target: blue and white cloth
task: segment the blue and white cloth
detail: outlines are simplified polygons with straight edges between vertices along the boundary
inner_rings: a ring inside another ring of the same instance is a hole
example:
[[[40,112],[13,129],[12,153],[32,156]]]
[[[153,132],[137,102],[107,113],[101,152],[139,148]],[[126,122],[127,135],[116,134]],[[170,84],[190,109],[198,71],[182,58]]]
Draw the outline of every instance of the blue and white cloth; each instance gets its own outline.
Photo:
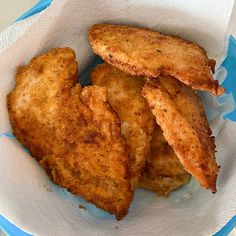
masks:
[[[0,213],[0,227],[11,236],[28,235],[14,226],[11,222],[33,235],[102,235],[106,234],[169,235],[227,235],[236,223],[236,144],[236,112],[235,108],[236,90],[236,42],[233,37],[228,38],[226,33],[234,1],[207,0],[203,2],[195,0],[183,3],[181,0],[159,1],[150,0],[146,1],[130,0],[114,1],[80,0],[55,0],[52,5],[42,12],[50,4],[50,0],[39,1],[35,7],[20,18],[20,22],[13,25],[0,34],[0,56],[1,60],[0,81]],[[177,191],[168,199],[157,198],[154,194],[141,190],[137,190],[128,216],[122,222],[117,222],[106,213],[85,202],[82,198],[73,196],[65,190],[52,184],[38,164],[20,144],[12,136],[6,108],[6,95],[14,85],[14,75],[16,66],[27,63],[30,58],[53,47],[70,46],[75,50],[79,61],[80,79],[86,82],[92,64],[96,64],[87,41],[87,29],[93,24],[99,22],[111,22],[128,23],[151,27],[196,41],[206,48],[210,56],[218,59],[218,63],[222,62],[215,75],[223,84],[228,92],[219,98],[200,92],[204,102],[209,120],[214,132],[218,149],[217,160],[221,167],[218,183],[218,192],[214,195],[200,188],[194,180],[187,186]],[[79,208],[79,204],[86,206],[87,212]],[[40,14],[26,18],[36,13]]]

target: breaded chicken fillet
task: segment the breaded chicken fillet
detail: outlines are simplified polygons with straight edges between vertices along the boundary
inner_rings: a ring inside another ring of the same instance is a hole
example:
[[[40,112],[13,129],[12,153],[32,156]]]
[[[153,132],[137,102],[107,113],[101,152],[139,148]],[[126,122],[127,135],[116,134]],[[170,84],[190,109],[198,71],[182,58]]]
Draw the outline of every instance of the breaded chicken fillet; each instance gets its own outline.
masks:
[[[173,149],[168,143],[164,137],[163,135],[163,131],[161,129],[157,124],[153,133],[153,136],[151,144],[151,151],[146,165],[146,169],[148,169],[151,173],[164,176],[174,176],[178,175],[185,174],[187,173],[183,166],[179,160]]]
[[[151,144],[151,151],[145,167],[143,170],[141,178],[140,177],[138,186],[147,189],[157,193],[159,195],[168,196],[170,192],[186,184],[190,181],[191,176],[186,172],[184,168],[180,162],[173,149],[167,142],[164,137],[161,129],[157,124],[153,133],[153,136]]]
[[[198,45],[177,37],[167,35],[163,35],[156,31],[145,29],[121,25],[107,24],[96,24],[89,31],[89,39],[94,52],[102,57],[107,62],[116,67],[133,75],[140,76],[145,76],[151,78],[156,78],[161,74],[170,75],[197,90],[206,90],[216,95],[220,95],[225,91],[212,76],[212,72],[214,72],[215,61],[208,59],[205,50]]]
[[[156,193],[160,196],[168,197],[171,192],[189,183],[190,179],[191,179],[191,175],[187,173],[188,174],[184,174],[173,176],[168,176],[154,175],[148,171],[144,171],[142,174],[142,178],[140,178],[138,185],[141,188],[149,190]]]
[[[127,148],[131,161],[131,177],[132,187],[135,188],[141,173],[141,171],[145,164],[146,159],[150,151],[150,144],[155,124],[155,118],[152,113],[145,98],[142,97],[142,91],[145,81],[143,77],[137,77],[137,78],[119,70],[106,63],[96,66],[91,75],[92,84],[107,88],[108,94],[108,102],[117,113],[121,121],[121,129],[126,141]]]
[[[170,76],[162,76],[154,80],[148,80],[143,89],[143,95],[147,100],[152,111],[156,118],[157,122],[160,126],[168,143],[172,146],[180,161],[186,170],[187,171],[198,180],[203,187],[209,189],[213,192],[216,192],[216,183],[218,171],[218,167],[215,160],[215,149],[214,138],[211,137],[212,133],[205,115],[201,100],[193,90],[176,79]]]
[[[57,184],[67,189],[74,194],[79,194],[88,201],[116,216],[117,219],[122,219],[128,212],[129,205],[133,197],[130,180],[129,171],[129,161],[125,146],[125,141],[121,135],[120,122],[116,114],[108,104],[106,90],[97,86],[91,86],[83,88],[77,83],[78,68],[74,52],[69,48],[58,48],[31,60],[29,64],[18,69],[16,77],[16,86],[7,97],[10,118],[14,134],[18,139],[42,165],[52,180]]]

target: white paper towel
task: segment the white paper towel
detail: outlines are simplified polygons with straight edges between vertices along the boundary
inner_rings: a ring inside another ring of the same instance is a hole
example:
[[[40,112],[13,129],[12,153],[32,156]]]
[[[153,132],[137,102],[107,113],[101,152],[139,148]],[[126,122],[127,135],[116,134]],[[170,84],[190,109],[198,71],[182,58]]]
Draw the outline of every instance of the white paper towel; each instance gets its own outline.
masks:
[[[122,222],[117,222],[111,217],[94,208],[79,198],[52,184],[38,163],[13,139],[3,134],[0,139],[0,213],[23,229],[35,235],[102,235],[106,234],[125,235],[209,235],[219,230],[236,212],[236,162],[235,158],[236,148],[234,144],[236,137],[236,124],[219,119],[219,113],[215,112],[211,124],[216,134],[217,152],[217,159],[221,167],[218,182],[218,192],[214,195],[208,191],[200,188],[193,180],[190,185],[173,193],[169,199],[158,198],[152,193],[142,190],[137,190],[128,216]],[[69,46],[75,50],[79,64],[80,73],[91,62],[93,55],[87,39],[87,32],[89,27],[96,23],[102,22],[131,24],[156,29],[162,32],[181,36],[198,43],[206,49],[211,57],[219,58],[224,51],[227,39],[226,33],[234,0],[208,0],[202,1],[194,0],[190,1],[178,0],[123,0],[119,1],[111,0],[54,0],[52,5],[38,16],[29,19],[15,24],[11,28],[0,34],[0,48],[4,48],[0,53],[0,133],[11,131],[6,105],[6,96],[14,85],[14,77],[17,66],[27,63],[31,57],[55,47]],[[212,96],[204,96],[207,100],[208,111],[217,110],[217,104]],[[79,204],[86,205],[87,211],[79,208]],[[208,108],[212,103],[214,107]]]

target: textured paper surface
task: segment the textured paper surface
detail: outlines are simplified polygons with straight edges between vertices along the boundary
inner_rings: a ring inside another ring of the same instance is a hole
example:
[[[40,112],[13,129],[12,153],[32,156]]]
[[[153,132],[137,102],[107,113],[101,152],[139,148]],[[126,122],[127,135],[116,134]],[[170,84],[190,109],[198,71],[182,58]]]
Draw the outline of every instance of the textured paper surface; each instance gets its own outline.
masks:
[[[119,222],[105,213],[86,203],[82,198],[73,196],[69,193],[51,183],[41,167],[21,146],[15,139],[2,134],[0,141],[0,213],[23,229],[35,235],[102,235],[106,234],[129,235],[209,235],[219,230],[236,212],[236,163],[235,159],[236,147],[236,124],[229,121],[222,121],[219,117],[227,109],[231,109],[230,97],[225,97],[226,104],[219,105],[212,95],[202,94],[216,139],[217,147],[217,160],[221,167],[218,182],[218,192],[214,195],[207,191],[200,188],[194,180],[186,187],[172,194],[169,199],[157,198],[155,194],[142,190],[137,190],[129,214],[123,221]],[[25,64],[35,55],[45,52],[53,47],[70,46],[76,51],[80,73],[91,63],[93,55],[87,39],[87,29],[95,23],[104,22],[123,23],[148,27],[183,37],[196,42],[203,46],[211,57],[220,58],[223,54],[227,39],[226,33],[233,4],[233,0],[221,1],[222,0],[191,1],[171,0],[167,1],[153,0],[140,1],[130,0],[115,1],[101,0],[96,1],[54,0],[52,5],[38,16],[30,18],[26,21],[15,24],[0,35],[1,60],[0,67],[0,133],[11,132],[6,106],[6,96],[14,85],[14,77],[17,66]],[[85,205],[87,210],[79,209],[80,204]],[[225,76],[218,73],[219,78]]]

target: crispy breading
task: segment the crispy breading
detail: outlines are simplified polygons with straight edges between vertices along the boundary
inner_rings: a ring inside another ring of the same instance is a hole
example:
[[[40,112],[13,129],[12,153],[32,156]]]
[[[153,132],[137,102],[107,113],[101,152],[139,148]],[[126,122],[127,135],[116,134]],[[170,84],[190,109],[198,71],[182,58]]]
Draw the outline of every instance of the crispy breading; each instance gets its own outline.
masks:
[[[144,77],[137,77],[137,78],[119,70],[106,63],[105,63],[96,67],[91,74],[91,79],[93,84],[107,88],[108,92],[108,102],[117,113],[121,121],[121,125],[122,133],[126,140],[127,149],[131,160],[131,182],[134,189],[136,186],[143,167],[144,167],[146,158],[150,150],[150,143],[152,138],[152,134],[155,124],[155,118],[150,109],[146,100],[142,96],[142,89],[145,83]]]
[[[159,195],[168,196],[170,192],[182,186],[187,184],[190,180],[191,176],[185,170],[180,162],[173,149],[167,142],[164,137],[161,129],[157,124],[154,130],[151,145],[151,151],[147,162],[145,167],[139,180],[139,187],[147,189],[157,193]]]
[[[152,111],[156,118],[156,120],[164,132],[164,136],[168,142],[173,148],[178,157],[185,169],[199,181],[202,186],[215,192],[216,192],[216,182],[218,170],[218,167],[215,160],[215,146],[213,137],[211,137],[211,130],[205,115],[201,100],[193,90],[176,79],[170,76],[162,76],[155,80],[148,80],[143,89],[143,95],[147,100]]]
[[[201,90],[206,90],[216,95],[220,95],[225,91],[212,76],[211,71],[214,71],[214,60],[209,60],[203,48],[196,44],[192,43],[180,38],[168,35],[163,35],[156,31],[145,29],[121,25],[105,24],[97,24],[92,27],[89,32],[89,39],[94,52],[102,57],[107,62],[116,67],[133,75],[140,76],[144,76],[152,78],[157,78],[160,74],[171,75],[194,89]]]
[[[148,160],[146,164],[145,171],[151,173],[154,177],[154,175],[165,176],[175,176],[177,175],[188,174],[179,160],[173,149],[168,143],[164,137],[163,135],[163,131],[161,129],[157,124],[154,130],[151,145],[151,151]]]
[[[76,83],[78,71],[75,55],[72,49],[68,48],[62,49],[55,49],[45,54],[32,59],[29,64],[18,69],[16,77],[16,86],[8,96],[8,108],[11,122],[14,134],[17,138],[43,166],[52,180],[57,184],[68,189],[71,193],[80,195],[90,202],[112,214],[115,214],[117,219],[122,219],[128,212],[129,205],[133,197],[133,193],[131,189],[129,170],[129,159],[125,147],[125,141],[121,134],[120,122],[116,114],[111,108],[108,103],[106,90],[97,86],[90,86],[82,89],[80,85]]]
[[[165,176],[157,175],[147,172],[143,172],[142,177],[139,181],[139,187],[152,191],[158,194],[158,195],[167,197],[170,193],[170,192],[179,188],[183,186],[184,185],[188,184],[191,178],[191,175],[187,173],[188,174],[184,174],[173,176]]]

